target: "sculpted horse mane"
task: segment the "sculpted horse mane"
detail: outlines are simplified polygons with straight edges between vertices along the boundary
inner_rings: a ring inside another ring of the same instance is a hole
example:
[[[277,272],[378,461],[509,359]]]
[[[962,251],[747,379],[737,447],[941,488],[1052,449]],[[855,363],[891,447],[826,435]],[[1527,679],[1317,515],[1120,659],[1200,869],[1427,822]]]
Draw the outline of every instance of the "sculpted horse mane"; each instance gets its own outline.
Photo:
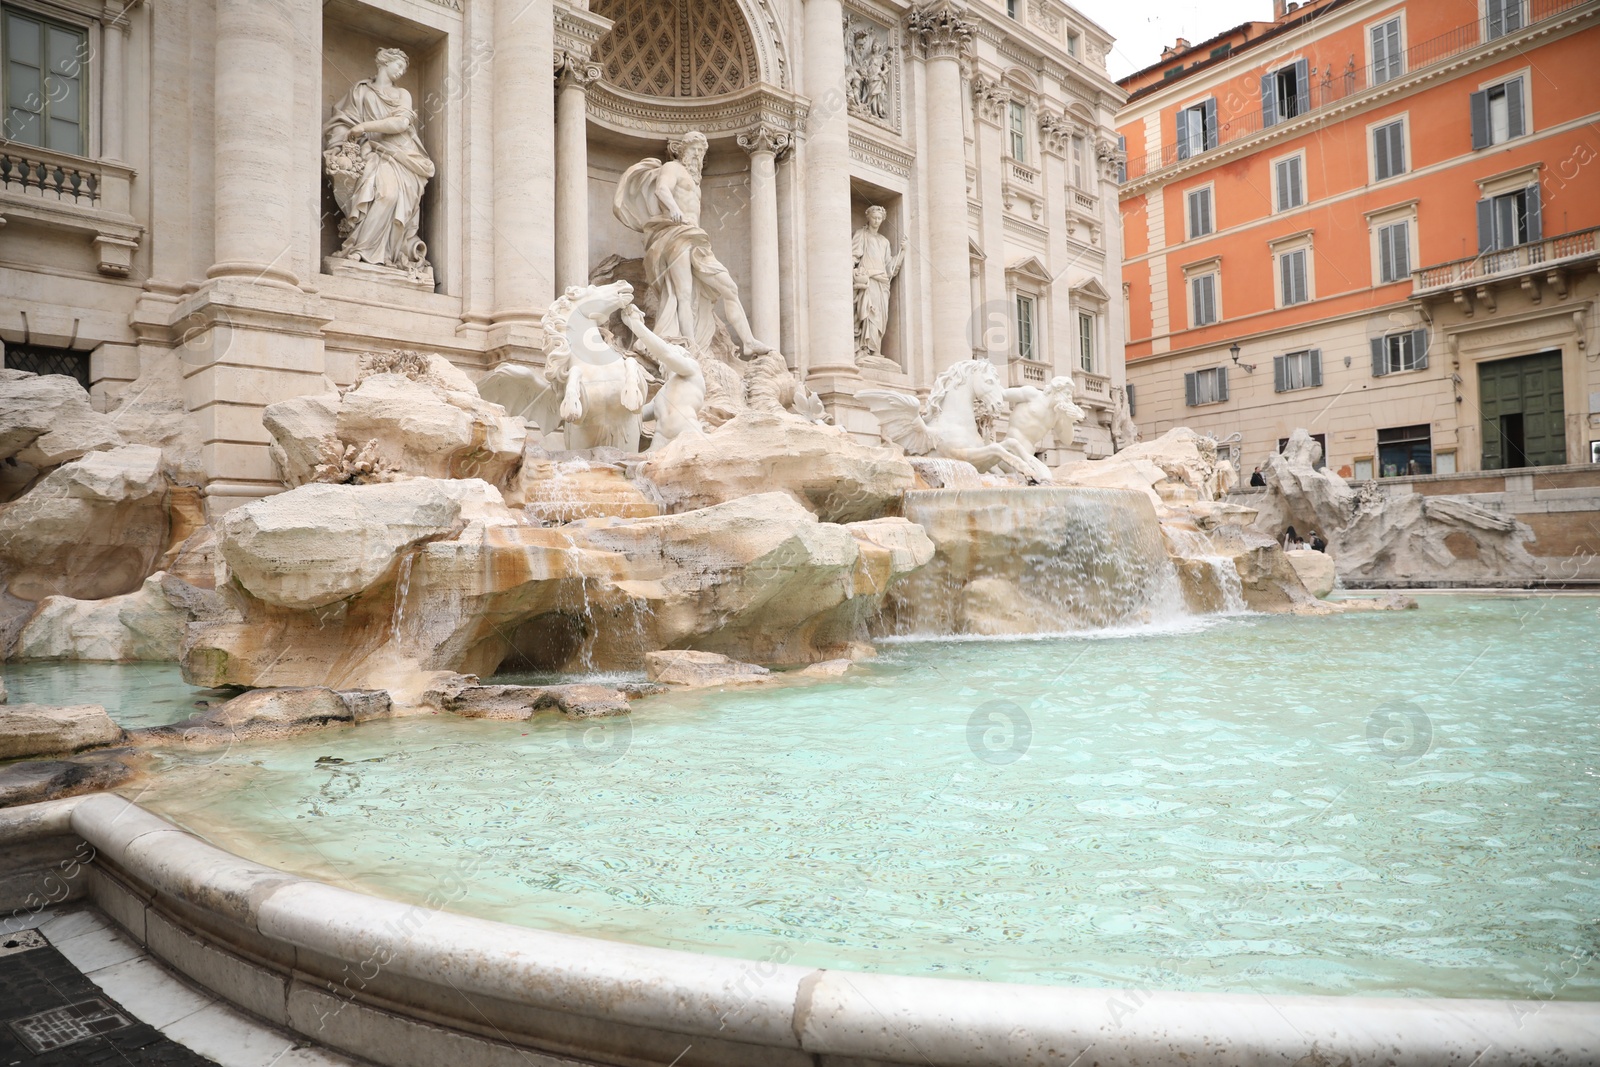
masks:
[[[985,360],[970,359],[958,362],[939,374],[931,388],[926,404],[926,418],[930,421],[937,419],[952,392],[978,378],[992,382],[997,388],[999,384],[999,375],[993,364]],[[995,420],[1004,412],[1003,402],[990,401],[979,398],[974,401],[973,414],[980,430],[985,436]]]

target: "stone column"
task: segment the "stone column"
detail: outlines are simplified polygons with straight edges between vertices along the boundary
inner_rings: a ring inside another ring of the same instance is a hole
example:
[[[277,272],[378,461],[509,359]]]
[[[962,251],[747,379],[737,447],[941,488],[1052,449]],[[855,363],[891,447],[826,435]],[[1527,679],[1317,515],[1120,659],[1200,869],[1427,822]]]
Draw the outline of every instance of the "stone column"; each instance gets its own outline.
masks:
[[[780,344],[780,271],[776,166],[778,156],[787,149],[791,141],[790,134],[768,125],[762,124],[737,136],[738,145],[749,153],[751,162],[751,280],[750,319],[755,336],[767,344]]]
[[[947,0],[914,9],[908,17],[908,28],[920,42],[926,61],[926,81],[928,142],[921,155],[927,169],[932,320],[932,343],[935,371],[941,371],[972,355],[969,325],[971,316],[969,270],[966,159],[962,114],[966,106],[962,88],[961,62],[970,49],[975,27],[963,17],[963,8]]]
[[[214,261],[209,277],[241,277],[264,283],[293,286],[299,282],[288,267],[293,239],[294,148],[298,132],[294,125],[295,35],[293,0],[216,0],[214,99]]]
[[[125,100],[124,49],[129,18],[134,4],[118,5],[107,3],[103,13],[100,64],[101,159],[124,163],[125,141]]]
[[[562,51],[556,53],[556,177],[555,202],[555,291],[588,283],[589,257],[586,89],[602,75],[599,66],[589,62],[586,55]]]
[[[554,46],[552,0],[494,0],[494,18],[492,74],[493,116],[494,322],[537,324],[554,294],[555,225],[555,102],[549,75]],[[499,346],[526,347],[517,341],[502,341]]]
[[[846,61],[841,0],[806,0],[804,19],[804,89],[811,101],[805,136],[805,257],[807,279],[808,369],[810,374],[855,376],[849,163],[849,117],[845,99]]]

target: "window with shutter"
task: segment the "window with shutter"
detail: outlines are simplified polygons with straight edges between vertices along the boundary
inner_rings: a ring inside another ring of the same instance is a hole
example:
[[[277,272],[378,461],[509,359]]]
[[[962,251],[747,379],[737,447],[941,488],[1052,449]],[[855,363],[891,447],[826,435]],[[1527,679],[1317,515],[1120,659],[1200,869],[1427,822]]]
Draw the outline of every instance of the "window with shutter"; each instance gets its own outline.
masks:
[[[1385,339],[1381,336],[1370,339],[1371,360],[1372,364],[1371,371],[1374,377],[1385,376],[1388,372],[1387,365]]]
[[[1009,107],[1010,135],[1011,156],[1019,162],[1027,162],[1026,113],[1024,104],[1012,102]]]
[[[1217,146],[1216,104],[1214,99],[1208,99],[1198,104],[1178,111],[1175,117],[1177,155],[1180,160]]]
[[[1302,206],[1304,202],[1303,176],[1300,156],[1296,156],[1277,161],[1274,168],[1277,190],[1277,210],[1281,212]]]
[[[1305,302],[1310,299],[1307,256],[1307,249],[1298,249],[1293,251],[1284,253],[1279,257],[1280,291],[1282,305],[1287,306]]]
[[[1213,231],[1212,208],[1212,189],[1206,188],[1192,191],[1188,195],[1189,217],[1189,238],[1195,238],[1207,235]]]
[[[1403,73],[1403,63],[1400,45],[1400,20],[1396,17],[1371,29],[1372,63],[1371,83],[1375,85],[1391,79]]]
[[[1380,283],[1391,283],[1405,280],[1410,276],[1409,251],[1409,220],[1378,227]]]
[[[1016,299],[1017,354],[1020,359],[1034,360],[1036,349],[1035,324],[1035,312],[1036,306],[1034,297],[1019,294]]]
[[[1196,327],[1211,325],[1218,321],[1217,304],[1217,276],[1214,272],[1192,277],[1190,282],[1191,298],[1191,315],[1192,325]]]
[[[1320,350],[1302,350],[1274,358],[1275,392],[1285,392],[1321,386]]]
[[[1374,128],[1373,133],[1374,173],[1375,180],[1381,181],[1404,173],[1406,168],[1404,145],[1404,123],[1402,119]]]
[[[1506,35],[1522,28],[1523,23],[1522,0],[1486,0],[1487,38],[1494,39]]]
[[[1186,406],[1192,407],[1222,402],[1228,399],[1227,367],[1216,367],[1185,373]]]
[[[1269,74],[1263,80],[1263,126],[1268,126],[1304,113],[1309,110],[1310,81],[1307,60],[1298,58],[1292,63]]]

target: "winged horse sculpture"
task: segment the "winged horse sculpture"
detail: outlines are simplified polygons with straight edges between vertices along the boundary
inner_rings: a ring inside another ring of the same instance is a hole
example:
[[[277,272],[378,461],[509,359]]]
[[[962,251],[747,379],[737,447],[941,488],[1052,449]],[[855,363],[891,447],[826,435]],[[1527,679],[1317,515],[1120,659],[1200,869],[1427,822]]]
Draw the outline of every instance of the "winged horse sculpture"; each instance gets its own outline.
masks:
[[[938,376],[927,399],[926,410],[913,396],[884,390],[866,390],[855,395],[877,416],[883,436],[913,455],[933,455],[967,462],[983,473],[998,467],[1040,483],[1052,482],[1050,468],[1031,455],[988,438],[994,420],[1009,411],[996,367],[988,361],[972,359],[956,363]]]

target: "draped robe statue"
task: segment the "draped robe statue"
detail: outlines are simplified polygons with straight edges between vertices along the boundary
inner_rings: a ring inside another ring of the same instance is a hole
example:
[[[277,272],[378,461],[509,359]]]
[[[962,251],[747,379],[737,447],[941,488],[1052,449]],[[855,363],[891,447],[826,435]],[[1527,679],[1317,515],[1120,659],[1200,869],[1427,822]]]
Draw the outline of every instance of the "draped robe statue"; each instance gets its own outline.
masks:
[[[853,236],[853,282],[855,297],[855,329],[858,359],[869,358],[882,359],[882,340],[887,327],[891,285],[903,263],[904,247],[897,251],[892,250],[889,240],[878,232],[887,215],[884,207],[872,206],[867,209],[867,225],[858,229]]]
[[[337,256],[420,274],[428,269],[426,244],[418,237],[421,201],[427,183],[436,171],[419,138],[417,119],[409,92],[393,82],[407,70],[408,58],[402,50],[385,48],[378,52],[376,76],[356,83],[337,104],[324,128],[325,164],[332,180],[336,200],[345,217],[339,229],[344,241]]]
[[[650,157],[630,167],[623,175],[613,202],[614,214],[624,225],[644,235],[644,273],[657,305],[654,333],[666,338],[682,338],[695,354],[708,352],[716,330],[719,305],[731,334],[745,357],[771,352],[771,347],[754,338],[732,276],[713,251],[708,233],[699,224],[701,205],[701,173],[707,148],[706,136],[694,130],[673,145],[677,158],[664,162]]]

